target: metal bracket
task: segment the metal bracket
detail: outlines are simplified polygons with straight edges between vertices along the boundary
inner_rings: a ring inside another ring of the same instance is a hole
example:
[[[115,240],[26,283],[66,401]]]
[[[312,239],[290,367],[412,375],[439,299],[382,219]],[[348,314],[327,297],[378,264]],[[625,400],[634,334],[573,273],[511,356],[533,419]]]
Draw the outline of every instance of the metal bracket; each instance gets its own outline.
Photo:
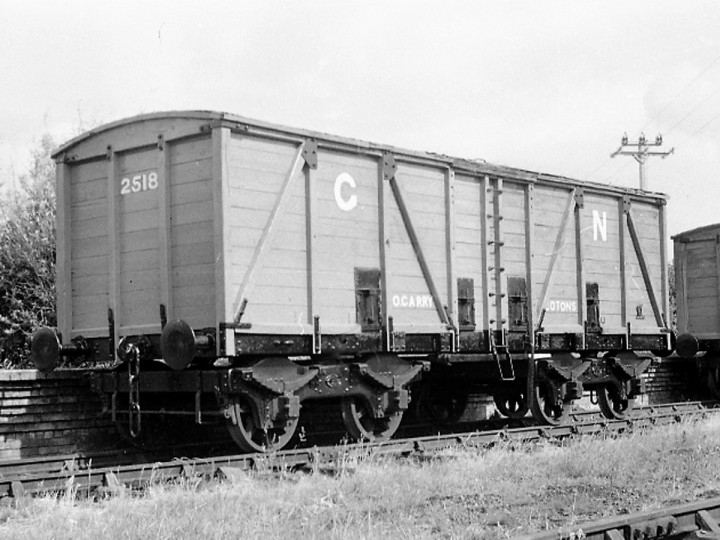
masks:
[[[309,139],[304,142],[302,152],[302,156],[307,165],[311,169],[317,169],[318,163],[318,159],[317,154],[318,150],[318,146],[317,142],[313,139]]]
[[[397,163],[393,155],[389,153],[384,153],[382,157],[382,172],[384,180],[388,181],[395,177],[397,169]]]
[[[202,373],[197,371],[196,377],[195,406],[195,423],[199,425],[203,423],[202,412]]]
[[[112,146],[110,145],[108,145],[106,149],[106,159],[107,161],[111,161],[112,159]]]
[[[292,394],[308,384],[319,374],[319,368],[306,368],[299,366],[286,358],[267,358],[250,367],[244,368],[234,368],[227,371],[225,391],[231,393],[247,393],[251,385],[278,396]]]
[[[164,149],[164,138],[162,134],[159,134],[157,138],[157,147],[159,151],[163,151]]]
[[[161,303],[160,306],[160,313],[161,329],[164,329],[167,323],[167,312],[166,307],[165,305]]]
[[[543,325],[545,317],[547,313],[547,309],[546,308],[542,308],[537,325],[535,332],[536,333],[541,333],[545,330],[544,329]],[[586,321],[584,324],[585,328],[587,326]],[[537,343],[536,339],[532,342]]]
[[[575,203],[578,208],[584,208],[584,190],[581,188],[575,188],[574,193],[574,197]]]
[[[394,318],[391,316],[387,317],[386,330],[387,341],[386,346],[389,353],[395,351],[395,345],[394,322]]]
[[[108,318],[109,352],[109,361],[112,363],[115,359],[115,322],[113,309],[109,307],[108,312]]]
[[[320,317],[315,315],[313,322],[313,354],[321,354],[322,350],[322,339],[320,327]]]
[[[426,368],[427,362],[423,361],[415,361],[411,363],[404,360],[398,360],[399,363],[405,364],[406,368],[403,372],[393,371],[393,366],[389,367],[387,372],[381,372],[377,371],[377,367],[364,362],[354,363],[350,366],[351,370],[359,375],[364,377],[378,388],[385,391],[394,390],[400,390],[417,376],[420,372]]]
[[[630,199],[631,198],[626,195],[624,195],[622,200],[623,204],[623,210],[624,214],[628,215],[630,211],[632,206],[632,203]]]
[[[592,362],[588,360],[575,359],[571,353],[554,354],[551,359],[544,361],[544,372],[546,377],[558,381],[560,384],[579,379],[591,366]]]
[[[248,303],[248,299],[247,298],[243,298],[234,321],[234,325],[239,325]]]
[[[642,357],[631,351],[624,351],[616,354],[608,358],[609,365],[615,369],[614,372],[621,380],[627,380],[639,377],[652,362],[651,358]]]

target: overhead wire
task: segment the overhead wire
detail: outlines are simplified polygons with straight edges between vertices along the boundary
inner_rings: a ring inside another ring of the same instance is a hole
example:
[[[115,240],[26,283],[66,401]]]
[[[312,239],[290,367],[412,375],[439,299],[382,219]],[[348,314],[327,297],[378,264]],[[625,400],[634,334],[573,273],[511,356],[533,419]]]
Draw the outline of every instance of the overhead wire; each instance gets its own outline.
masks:
[[[715,115],[679,143],[673,146],[674,150],[678,149],[714,122],[720,118],[720,110]],[[600,183],[605,183],[612,184],[612,178],[624,171],[632,162],[627,161],[622,167],[603,179]],[[647,165],[648,170],[652,168],[649,162]]]
[[[641,131],[645,131],[650,124],[655,121],[689,89],[709,71],[716,63],[720,62],[720,55],[715,58],[706,66],[656,114],[644,125]],[[666,133],[670,133],[673,129],[679,125],[702,105],[710,99],[720,92],[720,87],[718,90],[703,100],[668,129]],[[612,161],[612,157],[606,159],[595,169],[587,176],[589,178],[593,176],[599,171]],[[604,178],[601,182],[603,183],[609,180],[627,168],[629,162]],[[704,125],[701,129],[707,127]],[[685,139],[683,143],[689,140]]]
[[[720,60],[720,54],[708,64],[698,75],[672,98],[666,105],[643,126],[642,130],[644,131],[651,123],[659,118],[675,101],[691,87],[708,71]]]
[[[711,94],[701,101],[692,109],[679,120],[672,125],[666,132],[666,134],[672,132],[673,129],[679,125],[699,108],[713,97],[720,93],[720,86],[718,86],[717,90]]]
[[[687,141],[691,139],[711,124],[720,117],[720,111],[716,114],[709,120],[683,140],[683,141],[675,146],[676,149],[684,145]]]
[[[676,150],[683,146],[686,142],[693,138],[702,131],[714,122],[720,118],[720,110],[717,113],[701,126],[689,135],[679,143],[674,145],[673,149]],[[676,122],[673,127],[678,125],[688,116],[703,103],[710,98],[707,98],[697,106],[691,112],[687,114],[680,121]],[[652,164],[648,162],[647,166],[648,171],[652,168]],[[720,92],[720,88],[718,91],[708,97],[711,97]],[[622,171],[619,169],[616,174]]]
[[[619,168],[612,173],[605,177],[599,183],[606,183],[610,185],[614,182],[611,180],[620,173],[629,167],[633,163],[629,161],[625,161]]]

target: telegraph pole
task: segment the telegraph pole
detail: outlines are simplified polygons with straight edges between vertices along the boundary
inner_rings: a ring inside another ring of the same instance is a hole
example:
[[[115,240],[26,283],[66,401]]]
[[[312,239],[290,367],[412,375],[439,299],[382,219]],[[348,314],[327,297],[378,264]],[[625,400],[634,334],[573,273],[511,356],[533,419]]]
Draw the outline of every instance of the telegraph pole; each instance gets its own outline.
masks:
[[[674,152],[674,147],[667,151],[653,151],[649,149],[652,147],[657,147],[661,146],[663,142],[662,135],[658,134],[654,142],[647,142],[644,134],[642,133],[637,141],[629,141],[626,133],[622,136],[621,146],[610,156],[613,158],[618,155],[631,155],[639,164],[640,190],[646,190],[647,179],[644,166],[647,160],[650,156],[659,156],[663,159]],[[631,150],[625,148],[627,147],[634,148]]]

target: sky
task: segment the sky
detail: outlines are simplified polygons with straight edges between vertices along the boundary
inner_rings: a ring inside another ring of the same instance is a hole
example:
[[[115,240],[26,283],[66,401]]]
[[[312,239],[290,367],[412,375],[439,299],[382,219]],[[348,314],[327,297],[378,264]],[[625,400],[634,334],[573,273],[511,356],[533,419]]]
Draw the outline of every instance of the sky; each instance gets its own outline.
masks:
[[[0,191],[5,197],[28,167],[31,150],[47,132],[59,143],[97,125],[146,112],[188,109],[217,110],[266,121],[416,150],[429,151],[618,186],[639,187],[638,166],[631,156],[609,157],[619,147],[623,132],[633,141],[643,132],[651,141],[661,132],[665,150],[675,149],[667,159],[651,158],[647,166],[648,188],[668,194],[668,228],[670,235],[720,221],[720,3],[714,0],[654,1],[579,0],[431,1],[323,1],[132,2],[0,0]]]

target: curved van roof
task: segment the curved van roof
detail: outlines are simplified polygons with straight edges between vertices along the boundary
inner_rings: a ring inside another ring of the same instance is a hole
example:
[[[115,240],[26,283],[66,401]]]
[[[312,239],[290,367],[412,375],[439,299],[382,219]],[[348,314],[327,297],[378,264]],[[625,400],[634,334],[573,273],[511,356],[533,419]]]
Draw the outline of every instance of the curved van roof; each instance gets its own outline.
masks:
[[[132,130],[144,124],[148,130],[155,129],[160,134],[169,129],[164,138],[171,139],[172,130],[179,130],[176,125],[182,125],[184,132],[195,129],[199,132],[206,131],[219,123],[237,131],[265,131],[297,138],[311,138],[322,144],[368,154],[388,152],[398,157],[431,162],[436,165],[452,167],[458,171],[476,175],[488,175],[530,182],[542,182],[583,187],[591,191],[622,194],[642,198],[654,198],[662,205],[668,198],[666,194],[579,180],[562,176],[526,170],[507,166],[490,164],[483,160],[460,158],[434,153],[416,151],[303,129],[289,127],[256,120],[225,112],[196,110],[147,113],[119,120],[96,127],[72,139],[55,150],[51,156],[57,161],[71,161],[88,157],[72,154],[86,145],[93,146],[95,153],[113,143],[123,130]]]

